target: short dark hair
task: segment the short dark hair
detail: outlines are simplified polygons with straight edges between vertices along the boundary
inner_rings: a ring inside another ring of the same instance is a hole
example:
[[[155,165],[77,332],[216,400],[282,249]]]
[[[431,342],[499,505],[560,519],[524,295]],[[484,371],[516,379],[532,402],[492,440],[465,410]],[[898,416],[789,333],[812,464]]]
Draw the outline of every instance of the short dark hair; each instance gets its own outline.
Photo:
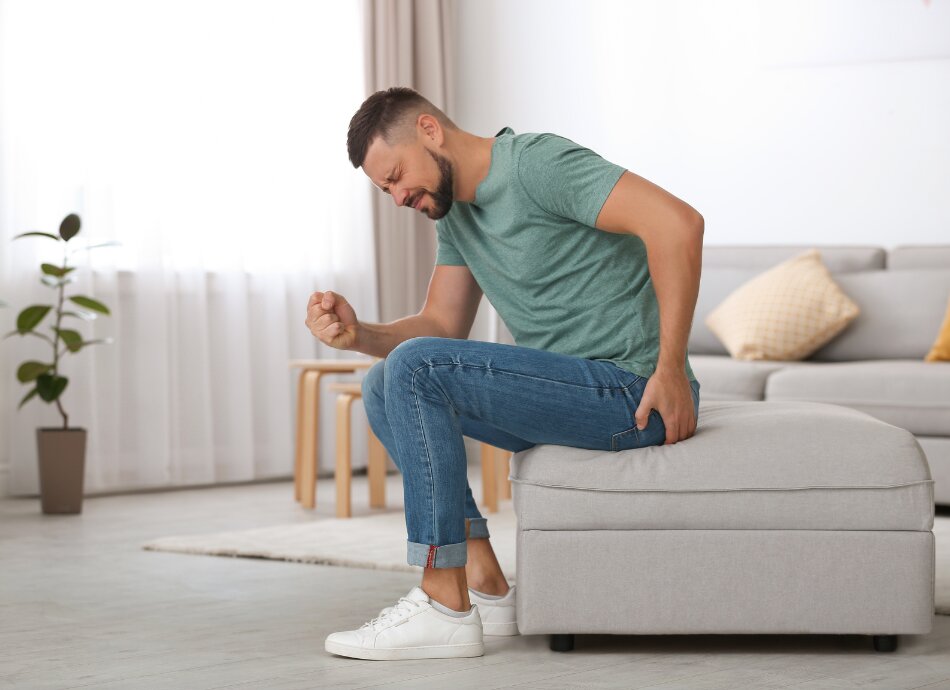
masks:
[[[385,141],[392,142],[394,133],[407,125],[414,124],[418,115],[424,112],[435,116],[443,126],[452,129],[457,129],[456,125],[438,108],[413,89],[406,87],[392,87],[385,90],[377,91],[366,99],[351,119],[348,130],[347,145],[349,159],[355,169],[363,165],[368,148],[376,136],[382,136]]]

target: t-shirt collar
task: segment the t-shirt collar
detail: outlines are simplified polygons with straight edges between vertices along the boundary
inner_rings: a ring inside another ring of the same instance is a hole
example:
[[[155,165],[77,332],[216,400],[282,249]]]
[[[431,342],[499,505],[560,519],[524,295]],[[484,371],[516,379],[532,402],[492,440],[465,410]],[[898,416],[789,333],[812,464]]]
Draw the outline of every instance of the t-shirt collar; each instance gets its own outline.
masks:
[[[485,202],[491,196],[491,192],[496,185],[493,184],[493,173],[497,168],[496,164],[498,155],[497,149],[498,137],[515,134],[514,130],[509,126],[505,126],[495,134],[496,141],[493,144],[490,164],[488,172],[483,180],[477,185],[475,193],[475,198],[472,203],[477,206]]]

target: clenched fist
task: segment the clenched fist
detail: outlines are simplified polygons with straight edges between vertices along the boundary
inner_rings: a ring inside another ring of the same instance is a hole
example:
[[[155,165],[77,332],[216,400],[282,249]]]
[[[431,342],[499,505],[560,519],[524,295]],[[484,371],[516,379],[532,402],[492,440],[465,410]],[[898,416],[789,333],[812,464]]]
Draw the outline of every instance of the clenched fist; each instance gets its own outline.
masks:
[[[305,323],[311,332],[315,336],[322,342],[332,347],[343,350],[351,349],[356,343],[358,321],[354,310],[344,297],[336,293],[328,292],[314,292],[308,301],[307,312]]]

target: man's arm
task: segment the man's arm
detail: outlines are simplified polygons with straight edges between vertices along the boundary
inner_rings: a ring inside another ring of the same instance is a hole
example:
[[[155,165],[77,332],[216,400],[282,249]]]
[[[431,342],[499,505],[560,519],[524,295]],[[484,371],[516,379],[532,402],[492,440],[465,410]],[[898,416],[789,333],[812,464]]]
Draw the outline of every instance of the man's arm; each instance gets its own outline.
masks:
[[[384,324],[360,322],[357,327],[357,339],[353,349],[362,353],[385,358],[398,344],[412,337],[431,336],[466,339],[470,332],[483,293],[467,266],[451,265],[436,265],[429,283],[426,301],[420,313]]]
[[[635,234],[642,239],[647,250],[648,265],[660,312],[660,352],[656,370],[650,381],[656,380],[657,386],[648,385],[637,413],[637,424],[641,428],[645,427],[651,407],[658,409],[667,431],[667,444],[692,436],[696,424],[691,392],[685,370],[686,347],[699,290],[704,224],[703,216],[689,205],[658,186],[627,170],[621,177],[609,195],[597,218],[596,228],[610,232]]]

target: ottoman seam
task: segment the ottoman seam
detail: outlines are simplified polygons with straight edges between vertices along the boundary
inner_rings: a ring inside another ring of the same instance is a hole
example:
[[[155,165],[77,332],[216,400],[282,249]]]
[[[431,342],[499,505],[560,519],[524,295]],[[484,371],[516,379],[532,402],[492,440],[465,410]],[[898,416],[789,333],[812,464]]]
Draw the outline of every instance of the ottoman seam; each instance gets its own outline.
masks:
[[[846,489],[850,490],[902,488],[926,484],[933,484],[936,480],[930,479],[898,484],[873,485],[811,486],[781,487],[752,487],[685,489],[616,489],[553,484],[529,481],[508,476],[509,480],[516,483],[554,488],[563,488],[575,490],[580,490],[610,492],[634,492],[679,493],[720,492],[758,491],[780,491],[817,490],[837,490]]]

